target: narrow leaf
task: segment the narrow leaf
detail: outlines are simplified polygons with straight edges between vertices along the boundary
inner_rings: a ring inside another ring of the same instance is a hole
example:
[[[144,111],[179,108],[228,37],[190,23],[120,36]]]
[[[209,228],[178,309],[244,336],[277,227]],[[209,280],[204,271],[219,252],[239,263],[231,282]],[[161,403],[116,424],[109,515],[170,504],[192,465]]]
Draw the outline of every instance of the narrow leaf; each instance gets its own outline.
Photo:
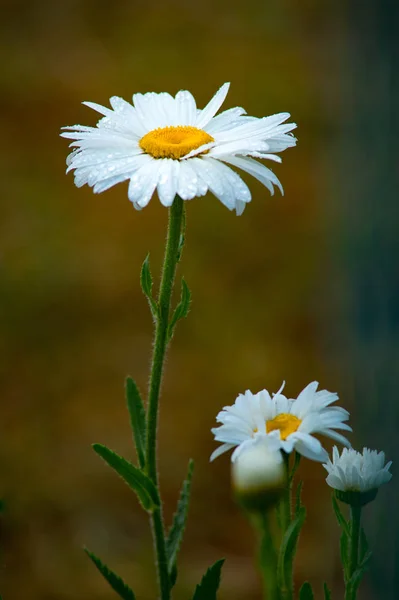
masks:
[[[177,262],[180,262],[181,257],[183,250],[185,242],[186,219],[186,212],[185,207],[183,204],[182,223],[180,235],[177,256]]]
[[[142,265],[140,277],[140,281],[142,289],[144,293],[147,297],[152,295],[152,284],[153,286],[151,271],[150,273],[149,255],[148,253]]]
[[[348,586],[351,592],[351,597],[355,597],[356,595],[357,590],[360,584],[364,574],[366,570],[366,567],[360,567],[355,570],[355,571],[349,581]]]
[[[169,340],[172,337],[177,321],[187,316],[189,310],[191,299],[191,293],[185,280],[182,277],[181,288],[181,297],[180,301],[176,307],[170,322],[168,329],[168,336]]]
[[[338,522],[340,526],[345,532],[348,537],[349,535],[349,526],[347,521],[343,515],[343,513],[342,513],[335,495],[333,492],[332,497],[332,502],[334,511]]]
[[[174,567],[183,536],[187,518],[189,504],[191,487],[194,464],[193,460],[189,460],[188,471],[187,477],[183,483],[176,511],[174,515],[173,522],[166,541],[166,549],[168,560],[168,565],[169,573],[171,574]]]
[[[216,562],[210,567],[202,578],[201,582],[197,586],[192,600],[216,600],[216,595],[220,584],[221,572],[222,567],[225,559],[221,559]]]
[[[301,459],[301,455],[296,451],[295,450],[294,459],[294,463],[290,472],[289,473],[289,480],[290,484],[292,482],[299,467]]]
[[[98,455],[122,477],[129,487],[135,491],[144,509],[151,512],[160,504],[158,493],[156,487],[148,477],[143,472],[126,460],[108,448],[100,444],[93,444],[93,448]]]
[[[137,385],[131,377],[127,377],[125,386],[126,392],[126,397],[134,439],[137,455],[140,467],[143,468],[145,464],[145,450],[146,428],[146,418],[144,406]]]
[[[171,590],[173,588],[176,582],[178,573],[177,566],[175,562],[169,574],[170,586]]]
[[[285,588],[289,582],[289,576],[292,569],[292,566],[295,556],[298,539],[306,517],[306,511],[305,507],[300,507],[297,517],[293,520],[283,536],[278,559],[277,575],[279,584],[281,588]]]
[[[314,600],[314,597],[311,585],[310,586],[309,582],[305,582],[302,586],[299,593],[299,600]]]
[[[135,596],[133,592],[125,583],[120,577],[111,570],[94,554],[85,548],[85,552],[92,561],[99,571],[110,585],[115,592],[124,600],[135,600]]]
[[[324,600],[332,600],[331,592],[328,587],[326,583],[325,582],[323,587],[324,591]]]
[[[155,301],[152,296],[152,288],[153,284],[149,261],[149,254],[147,254],[142,266],[141,270],[140,279],[141,286],[144,294],[149,302],[150,308],[154,318],[157,318],[158,314],[158,307]]]
[[[372,556],[372,552],[370,551],[368,551],[363,557],[360,562],[359,564],[359,568],[361,568],[366,569],[368,566],[368,564]]]
[[[295,510],[295,515],[298,516],[301,506],[301,494],[303,485],[303,481],[301,480],[298,484],[296,490]]]
[[[359,552],[360,562],[362,562],[365,557],[369,552],[369,547],[365,532],[363,526],[360,531],[360,537]]]

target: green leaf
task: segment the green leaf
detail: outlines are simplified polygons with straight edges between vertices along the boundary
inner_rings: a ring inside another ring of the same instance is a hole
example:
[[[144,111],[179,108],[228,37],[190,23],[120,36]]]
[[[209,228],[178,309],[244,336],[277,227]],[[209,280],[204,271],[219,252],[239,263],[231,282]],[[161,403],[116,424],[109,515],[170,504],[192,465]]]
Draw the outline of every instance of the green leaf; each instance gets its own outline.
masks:
[[[219,587],[221,574],[221,570],[225,559],[221,559],[216,562],[210,567],[202,578],[201,582],[197,586],[192,600],[216,600],[217,591]]]
[[[368,551],[363,557],[360,562],[359,564],[359,568],[367,569],[368,565],[369,562],[372,556],[372,552],[370,551]]]
[[[180,301],[176,307],[168,327],[168,340],[173,336],[174,329],[176,325],[177,321],[187,316],[189,310],[191,299],[191,293],[185,280],[182,277],[181,288],[181,297]]]
[[[355,570],[348,583],[347,586],[351,593],[351,597],[355,597],[358,588],[360,584],[367,567],[363,566],[364,567],[359,567]]]
[[[175,567],[177,555],[180,547],[183,536],[186,523],[189,504],[191,487],[194,464],[193,460],[189,461],[187,478],[184,480],[178,502],[177,509],[174,515],[173,522],[166,540],[166,550],[168,561],[168,568],[170,576]]]
[[[334,511],[338,522],[340,526],[345,532],[348,537],[350,535],[348,522],[347,521],[342,513],[335,495],[333,492],[332,497],[332,502]]]
[[[178,572],[176,563],[175,563],[172,568],[169,574],[170,586],[171,590],[173,588],[177,580],[177,578]]]
[[[149,254],[147,254],[142,266],[141,270],[140,279],[141,286],[144,294],[148,300],[151,311],[154,318],[158,318],[158,306],[152,296],[152,290],[153,284],[149,261]]]
[[[135,600],[135,596],[133,592],[124,582],[120,577],[111,570],[94,554],[85,548],[84,550],[89,557],[92,561],[99,571],[117,594],[124,600]]]
[[[314,600],[314,597],[311,585],[310,586],[309,582],[305,582],[302,586],[299,592],[299,600]]]
[[[298,512],[298,514],[294,520],[290,524],[283,537],[278,558],[277,575],[280,588],[286,588],[289,584],[289,580],[296,551],[298,539],[306,517],[306,511],[305,507],[301,507]]]
[[[345,583],[348,579],[349,559],[349,537],[344,529],[341,534],[340,541],[340,551],[341,561],[343,569]]]
[[[294,459],[294,463],[291,470],[288,476],[290,484],[292,482],[299,467],[301,459],[301,455],[297,452],[295,450]]]
[[[160,502],[157,490],[153,483],[142,471],[120,456],[105,446],[98,444],[93,444],[93,448],[98,455],[122,477],[122,478],[136,493],[144,509],[151,512],[160,505]]]
[[[134,439],[137,455],[140,467],[144,469],[145,461],[146,419],[144,406],[137,385],[131,377],[127,377],[125,386],[126,392],[126,397]]]
[[[303,486],[303,481],[301,480],[298,484],[296,490],[295,510],[295,516],[298,516],[298,514],[302,505],[301,502],[301,494]]]
[[[360,532],[360,536],[359,553],[360,563],[362,563],[365,557],[369,554],[371,555],[371,552],[369,551],[369,547],[365,532],[363,528],[361,528]]]
[[[185,242],[186,219],[186,212],[184,204],[183,206],[182,219],[182,223],[179,241],[177,256],[177,263],[181,262],[180,261],[184,246]]]
[[[323,587],[324,591],[324,600],[332,600],[331,592],[328,587],[326,583],[325,582]]]

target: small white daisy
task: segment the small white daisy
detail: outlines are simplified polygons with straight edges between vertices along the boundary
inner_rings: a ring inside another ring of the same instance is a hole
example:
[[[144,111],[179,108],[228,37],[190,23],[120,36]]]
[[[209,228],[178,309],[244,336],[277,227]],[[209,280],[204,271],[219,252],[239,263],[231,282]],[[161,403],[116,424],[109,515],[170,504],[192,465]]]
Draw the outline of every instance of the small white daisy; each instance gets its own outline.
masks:
[[[334,430],[352,431],[351,427],[345,423],[349,417],[349,412],[340,407],[330,407],[338,398],[337,394],[325,390],[317,391],[318,383],[313,381],[302,391],[296,399],[288,399],[281,392],[283,387],[271,397],[266,389],[254,395],[249,391],[239,395],[233,406],[226,406],[217,416],[217,421],[222,425],[212,430],[216,441],[222,442],[221,446],[215,450],[211,456],[211,460],[235,447],[232,457],[233,462],[242,451],[255,443],[258,437],[275,437],[279,442],[280,449],[290,454],[294,449],[303,456],[319,462],[326,462],[328,454],[314,434],[320,434],[331,438],[347,446],[351,445],[344,436]]]
[[[282,186],[273,172],[254,158],[282,161],[276,154],[296,144],[296,139],[289,133],[297,126],[293,123],[283,124],[289,117],[289,112],[262,118],[246,116],[245,109],[238,107],[229,109],[215,116],[226,97],[229,87],[226,82],[202,110],[198,109],[194,98],[189,91],[181,91],[174,97],[167,93],[133,94],[133,105],[118,97],[110,98],[111,109],[89,102],[83,103],[103,115],[95,127],[77,125],[63,128],[62,136],[74,140],[69,146],[77,148],[67,157],[67,172],[75,168],[75,184],[79,187],[87,183],[95,193],[100,193],[125,180],[129,180],[128,197],[138,211],[148,204],[155,190],[164,206],[171,206],[177,193],[184,201],[211,192],[225,205],[240,215],[251,198],[250,190],[241,178],[226,163],[245,171],[257,179],[273,193],[275,184],[283,192]]]
[[[392,475],[389,471],[392,461],[385,464],[385,453],[364,448],[362,453],[349,449],[344,448],[340,457],[337,447],[333,447],[333,461],[329,459],[327,463],[323,465],[328,473],[326,480],[329,486],[341,492],[360,492],[362,493],[379,488],[382,484],[387,483],[391,480]]]

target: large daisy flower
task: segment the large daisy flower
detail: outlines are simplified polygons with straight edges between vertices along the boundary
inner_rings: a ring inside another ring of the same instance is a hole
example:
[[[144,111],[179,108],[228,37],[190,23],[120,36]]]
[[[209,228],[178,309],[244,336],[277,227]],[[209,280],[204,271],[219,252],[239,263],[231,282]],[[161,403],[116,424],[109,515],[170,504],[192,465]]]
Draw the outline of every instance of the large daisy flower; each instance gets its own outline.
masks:
[[[296,399],[289,399],[281,393],[283,387],[275,394],[271,395],[265,390],[253,395],[249,390],[239,395],[233,406],[226,406],[217,416],[217,421],[222,425],[212,430],[215,440],[223,444],[211,454],[211,460],[234,447],[233,462],[243,450],[256,443],[258,438],[272,436],[279,441],[280,449],[288,453],[295,450],[306,458],[321,462],[327,462],[328,454],[314,434],[321,434],[350,447],[348,440],[335,430],[351,431],[351,427],[345,423],[349,417],[349,412],[340,407],[331,406],[338,398],[337,394],[325,390],[317,391],[318,383],[313,381],[302,391]]]
[[[289,133],[297,126],[293,123],[283,124],[289,117],[289,112],[262,118],[246,116],[245,109],[238,107],[229,109],[215,116],[226,97],[229,87],[226,82],[202,110],[198,109],[194,98],[189,91],[179,91],[174,98],[168,93],[133,94],[133,105],[116,96],[109,99],[112,109],[90,102],[83,103],[103,115],[95,127],[77,125],[63,128],[62,136],[74,140],[69,146],[76,148],[67,158],[68,171],[75,169],[75,184],[79,187],[87,183],[95,193],[100,193],[125,180],[129,180],[128,197],[138,211],[148,204],[156,189],[163,206],[171,206],[177,193],[184,201],[211,192],[225,205],[240,215],[251,198],[250,190],[241,178],[226,163],[247,172],[257,179],[273,193],[275,184],[283,192],[281,184],[272,171],[254,158],[282,161],[275,153],[296,145],[296,139]]]
[[[392,475],[389,471],[392,461],[385,464],[385,453],[364,448],[362,453],[356,451],[352,449],[344,449],[340,456],[338,450],[335,446],[333,449],[332,461],[329,459],[327,463],[323,465],[328,473],[326,480],[329,486],[341,492],[359,492],[364,493],[378,488],[383,484],[391,481]]]

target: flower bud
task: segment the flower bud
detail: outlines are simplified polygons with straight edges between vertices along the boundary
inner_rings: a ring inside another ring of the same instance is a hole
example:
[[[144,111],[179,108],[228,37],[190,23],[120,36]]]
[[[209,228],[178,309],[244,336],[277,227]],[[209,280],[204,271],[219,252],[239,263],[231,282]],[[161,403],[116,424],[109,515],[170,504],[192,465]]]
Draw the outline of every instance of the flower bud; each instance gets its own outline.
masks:
[[[287,483],[287,476],[285,467],[282,456],[280,451],[271,450],[265,444],[259,443],[251,446],[242,452],[232,464],[232,486],[237,499],[242,506],[248,510],[253,511],[264,511],[277,503]]]

